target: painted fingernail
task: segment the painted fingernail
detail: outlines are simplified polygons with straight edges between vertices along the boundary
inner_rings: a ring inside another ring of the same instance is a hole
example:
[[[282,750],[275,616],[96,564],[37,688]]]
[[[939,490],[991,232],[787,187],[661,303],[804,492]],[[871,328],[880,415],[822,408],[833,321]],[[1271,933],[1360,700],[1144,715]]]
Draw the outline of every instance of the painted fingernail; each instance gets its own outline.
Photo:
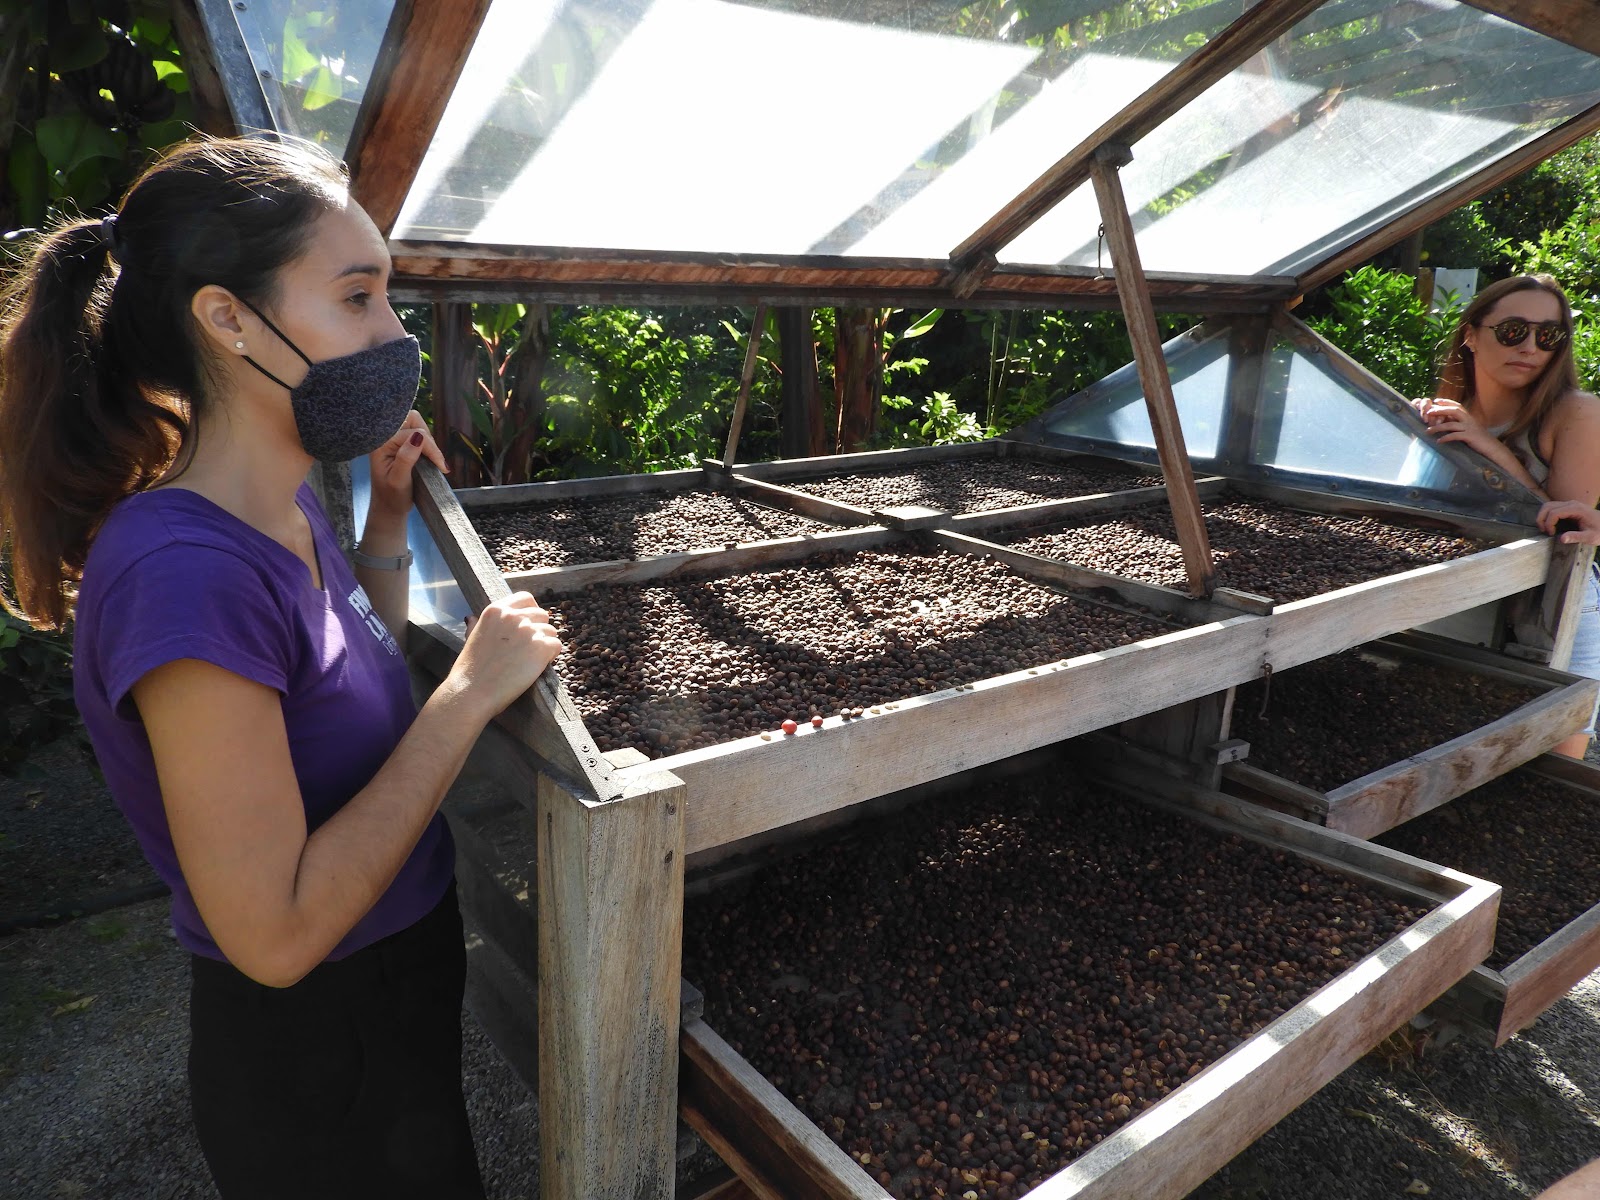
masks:
[[[421,431],[415,431],[410,439],[411,446],[419,446],[423,443],[424,435]]]

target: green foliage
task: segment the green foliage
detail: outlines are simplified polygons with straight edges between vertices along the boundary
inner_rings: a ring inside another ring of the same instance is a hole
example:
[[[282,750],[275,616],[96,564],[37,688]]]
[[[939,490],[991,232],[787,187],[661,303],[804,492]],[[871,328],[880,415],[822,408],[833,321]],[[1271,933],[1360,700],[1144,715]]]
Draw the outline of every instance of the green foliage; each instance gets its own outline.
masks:
[[[23,622],[0,611],[0,773],[18,773],[31,751],[72,733],[86,747],[72,693],[70,633],[38,632]]]
[[[0,227],[41,226],[53,209],[93,210],[113,203],[153,153],[185,136],[193,123],[193,109],[181,54],[173,32],[167,0],[0,0],[0,44],[12,47],[0,64],[0,150],[6,161],[0,180]]]
[[[550,465],[540,478],[682,469],[719,454],[737,391],[749,318],[729,309],[652,311],[618,308],[552,308],[550,318],[550,353],[544,375],[545,417],[538,450]],[[762,355],[741,446],[750,447],[775,439],[779,396],[772,358]]]
[[[1367,266],[1349,273],[1327,293],[1332,315],[1308,318],[1308,324],[1408,398],[1434,394],[1436,359],[1459,316],[1460,306],[1452,305],[1435,314],[1417,294],[1415,278],[1408,274]]]

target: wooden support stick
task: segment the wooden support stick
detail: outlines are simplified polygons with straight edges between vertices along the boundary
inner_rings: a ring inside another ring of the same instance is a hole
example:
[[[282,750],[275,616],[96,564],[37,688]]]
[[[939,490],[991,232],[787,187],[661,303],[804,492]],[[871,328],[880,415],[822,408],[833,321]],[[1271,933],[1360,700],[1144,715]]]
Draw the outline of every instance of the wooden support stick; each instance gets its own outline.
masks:
[[[695,1129],[761,1200],[780,1200],[802,1196],[819,1200],[888,1200],[888,1195],[782,1094],[708,1026],[697,1020],[682,1027],[681,1107],[685,1122]]]
[[[767,304],[757,304],[747,345],[736,403],[722,460],[726,467],[731,470],[736,462],[736,454],[743,423],[745,418],[759,356],[759,349],[763,335],[767,312]]]
[[[480,541],[443,475],[427,461],[419,461],[415,469],[415,502],[418,511],[474,613],[512,592]],[[573,787],[602,801],[618,796],[621,785],[613,778],[610,766],[596,748],[577,709],[553,668],[544,672],[530,691],[538,717],[529,730],[531,748],[543,758],[549,767],[565,776]]]
[[[675,1178],[685,817],[684,784],[668,773],[642,775],[624,795],[601,804],[579,796],[541,772],[537,800],[538,852],[540,1191],[545,1200],[671,1200]]]
[[[1215,571],[1206,527],[1176,408],[1154,312],[1117,169],[1132,158],[1126,147],[1105,147],[1093,157],[1091,173],[1111,253],[1117,286],[1129,331],[1191,591],[1195,596],[1209,596],[1214,586]]]

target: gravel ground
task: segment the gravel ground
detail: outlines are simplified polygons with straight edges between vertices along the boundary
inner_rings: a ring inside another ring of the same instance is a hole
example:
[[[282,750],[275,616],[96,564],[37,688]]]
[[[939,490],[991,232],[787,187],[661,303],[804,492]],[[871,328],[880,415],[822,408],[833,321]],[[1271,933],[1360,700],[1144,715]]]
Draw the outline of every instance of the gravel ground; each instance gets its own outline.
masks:
[[[0,931],[9,928],[18,919],[99,895],[115,893],[156,882],[156,876],[144,859],[129,826],[114,805],[88,753],[71,738],[63,738],[31,756],[28,770],[17,777],[0,777]]]
[[[189,1123],[183,1071],[187,1010],[186,958],[167,932],[167,902],[159,900],[0,939],[0,1196],[15,1200],[93,1197],[97,1200],[187,1200],[213,1197]],[[1528,1196],[1600,1153],[1600,976],[1597,971],[1520,1036],[1496,1052],[1471,1037],[1450,1038],[1450,1030],[1405,1031],[1343,1074],[1192,1194],[1195,1200],[1374,1200],[1423,1194],[1446,1200],[1497,1200]],[[496,1200],[534,1200],[536,1188],[537,1116],[532,1098],[467,1015],[465,1085],[489,1196]],[[10,837],[15,813],[5,808],[5,833]]]

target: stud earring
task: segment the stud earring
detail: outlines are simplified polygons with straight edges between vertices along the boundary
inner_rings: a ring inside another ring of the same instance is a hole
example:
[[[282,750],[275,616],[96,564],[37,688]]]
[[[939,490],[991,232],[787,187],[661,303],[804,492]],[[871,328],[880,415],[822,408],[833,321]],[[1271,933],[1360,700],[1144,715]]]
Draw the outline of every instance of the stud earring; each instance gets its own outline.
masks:
[[[242,350],[245,349],[245,342],[242,340],[237,340],[234,344],[236,349]]]

